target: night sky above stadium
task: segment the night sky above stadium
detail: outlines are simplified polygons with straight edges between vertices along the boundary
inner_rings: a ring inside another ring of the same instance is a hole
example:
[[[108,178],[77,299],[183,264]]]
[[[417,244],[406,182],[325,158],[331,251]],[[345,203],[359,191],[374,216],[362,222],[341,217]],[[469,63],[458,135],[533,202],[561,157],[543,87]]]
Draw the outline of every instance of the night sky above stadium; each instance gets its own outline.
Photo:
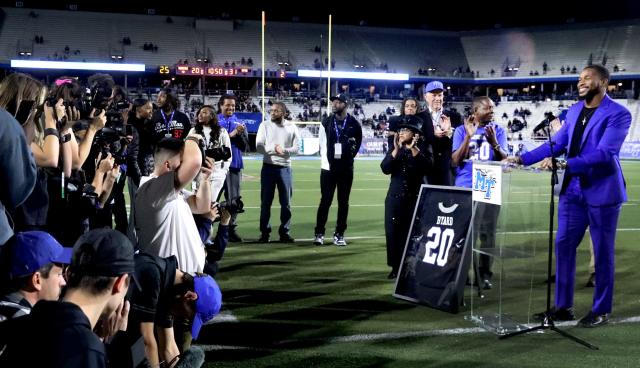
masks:
[[[334,24],[364,25],[383,27],[417,28],[435,30],[462,31],[542,25],[622,20],[640,18],[640,2],[631,0],[617,1],[539,1],[533,0],[491,1],[426,1],[392,2],[383,0],[339,2],[325,1],[310,2],[306,1],[210,1],[194,0],[190,2],[146,1],[130,1],[114,0],[107,2],[83,1],[37,1],[21,0],[25,8],[68,9],[70,4],[77,4],[78,11],[97,11],[147,14],[148,9],[154,9],[157,15],[195,16],[217,19],[260,19],[260,10],[267,10],[267,19],[275,21],[294,21],[316,23],[327,23],[327,14],[332,13]],[[9,1],[0,0],[1,6],[15,6],[16,0]]]

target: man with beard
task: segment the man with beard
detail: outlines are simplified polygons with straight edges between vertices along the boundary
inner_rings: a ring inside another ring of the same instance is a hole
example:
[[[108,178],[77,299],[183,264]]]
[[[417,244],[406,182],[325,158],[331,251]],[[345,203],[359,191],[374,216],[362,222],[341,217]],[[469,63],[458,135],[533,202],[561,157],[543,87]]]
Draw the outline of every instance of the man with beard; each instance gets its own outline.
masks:
[[[279,235],[280,241],[289,243],[294,241],[290,234],[291,210],[290,203],[292,192],[291,156],[299,152],[299,131],[293,122],[283,119],[287,111],[285,104],[281,102],[275,102],[271,108],[271,122],[265,121],[259,127],[256,139],[256,148],[258,152],[263,154],[263,164],[261,172],[261,198],[260,229],[261,235],[259,242],[268,243],[271,230],[271,226],[269,222],[271,206],[277,185],[281,209]]]
[[[582,70],[577,84],[580,100],[568,110],[565,124],[552,138],[552,144],[547,143],[519,157],[510,158],[508,162],[530,165],[551,156],[557,156],[566,153],[567,158],[564,178],[561,188],[558,210],[558,231],[556,237],[556,276],[555,305],[550,317],[555,321],[574,320],[573,301],[575,282],[576,250],[589,226],[595,259],[595,287],[592,307],[588,314],[578,322],[579,327],[597,327],[607,323],[612,309],[614,278],[614,248],[617,224],[622,203],[627,200],[626,186],[619,160],[620,149],[631,125],[631,114],[625,107],[612,100],[606,93],[610,75],[605,67],[598,65],[589,65]],[[552,162],[546,159],[541,166],[548,169]],[[544,312],[535,316],[541,319],[546,317]]]
[[[243,164],[242,152],[246,151],[248,144],[248,134],[245,127],[235,114],[236,102],[237,98],[233,95],[228,94],[221,96],[218,105],[218,117],[219,125],[227,130],[231,142],[232,160],[226,178],[224,192],[225,198],[227,202],[238,200],[241,197],[240,192]],[[229,242],[242,242],[242,238],[238,235],[236,230],[237,226],[236,218],[238,213],[233,211],[229,231]]]
[[[472,163],[464,160],[499,161],[507,158],[507,154],[502,147],[507,147],[507,137],[505,129],[493,121],[495,103],[488,97],[483,96],[474,98],[472,109],[473,113],[465,122],[464,126],[455,130],[452,146],[452,165],[457,168],[455,186],[471,188],[473,172]],[[481,249],[490,249],[495,248],[495,240],[500,206],[493,204],[478,202],[474,217],[474,234],[478,234]],[[479,259],[478,269],[483,289],[492,289],[491,278],[492,274],[491,267],[493,258],[485,254],[480,254]]]
[[[315,245],[324,245],[324,235],[329,209],[333,200],[334,193],[337,187],[338,203],[337,221],[332,244],[339,246],[346,246],[347,244],[344,238],[344,233],[347,227],[348,203],[353,179],[354,159],[360,148],[362,140],[362,129],[357,120],[347,113],[347,95],[339,94],[330,98],[333,108],[333,113],[323,120],[319,136],[321,159],[321,173],[320,177],[321,193],[321,198],[317,213],[314,242]]]
[[[154,145],[164,138],[174,138],[184,140],[187,136],[191,126],[189,119],[184,113],[178,111],[179,103],[177,97],[171,93],[169,89],[164,89],[157,95],[157,104],[159,108],[153,115],[151,119],[153,124],[154,132]]]

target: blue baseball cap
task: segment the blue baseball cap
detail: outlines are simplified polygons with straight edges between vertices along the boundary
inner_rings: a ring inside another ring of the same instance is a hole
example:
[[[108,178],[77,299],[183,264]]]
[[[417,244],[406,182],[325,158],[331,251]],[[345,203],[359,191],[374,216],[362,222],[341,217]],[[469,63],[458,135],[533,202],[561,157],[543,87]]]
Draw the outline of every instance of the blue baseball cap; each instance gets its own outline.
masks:
[[[10,278],[14,279],[29,275],[34,273],[42,267],[52,263],[65,264],[70,264],[72,257],[72,249],[63,247],[60,243],[49,234],[42,231],[17,232],[7,245],[11,247],[11,264],[9,274]]]
[[[432,81],[427,84],[425,88],[425,92],[432,92],[436,90],[444,90],[444,86],[442,82],[438,81]]]
[[[193,339],[197,339],[202,326],[218,314],[222,305],[222,295],[219,287],[213,278],[210,275],[194,276],[194,290],[198,297],[196,300],[196,311],[191,332]]]

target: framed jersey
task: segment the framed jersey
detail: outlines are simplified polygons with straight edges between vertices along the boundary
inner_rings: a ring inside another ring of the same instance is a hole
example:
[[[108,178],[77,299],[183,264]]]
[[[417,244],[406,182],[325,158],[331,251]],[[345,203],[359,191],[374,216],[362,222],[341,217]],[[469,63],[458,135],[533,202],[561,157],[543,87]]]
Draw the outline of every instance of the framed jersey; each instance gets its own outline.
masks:
[[[426,185],[422,185],[414,213],[403,257],[395,286],[394,297],[454,313],[458,313],[463,297],[465,284],[472,257],[471,230],[472,212],[472,192],[470,188]]]

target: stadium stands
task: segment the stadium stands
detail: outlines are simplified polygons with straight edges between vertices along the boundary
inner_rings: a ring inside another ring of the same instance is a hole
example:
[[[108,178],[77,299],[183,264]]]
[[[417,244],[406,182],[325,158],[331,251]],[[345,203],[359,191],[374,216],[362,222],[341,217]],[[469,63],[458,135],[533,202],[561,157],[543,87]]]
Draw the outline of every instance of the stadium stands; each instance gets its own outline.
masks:
[[[353,70],[355,65],[363,65],[365,70],[380,71],[380,65],[386,65],[389,70],[417,75],[418,69],[435,68],[431,75],[450,75],[454,69],[469,67],[473,71],[479,71],[481,77],[489,77],[491,68],[499,78],[507,67],[519,67],[518,76],[527,76],[530,71],[538,71],[542,76],[543,62],[548,64],[548,75],[560,75],[562,67],[575,66],[579,69],[589,61],[600,62],[606,57],[607,65],[628,72],[640,72],[640,25],[633,22],[616,22],[564,26],[470,32],[443,32],[335,25],[334,30],[332,58],[336,69]],[[31,8],[4,8],[5,20],[0,36],[0,61],[15,58],[19,48],[33,48],[32,60],[67,56],[67,60],[106,61],[113,54],[122,54],[126,61],[157,65],[171,64],[182,59],[194,60],[197,54],[210,59],[213,64],[236,63],[239,67],[241,57],[252,58],[256,68],[260,61],[260,21],[219,21],[230,24],[216,30],[196,27],[196,19],[191,17],[173,17],[173,22],[169,24],[164,16],[39,10],[37,17],[30,17]],[[323,63],[326,57],[327,26],[323,24],[269,22],[266,35],[266,62],[269,69],[278,69],[278,62],[288,62],[292,70],[313,67],[316,58]],[[158,46],[158,52],[143,51],[144,43],[152,43]],[[35,35],[44,35],[44,43],[33,43]],[[128,36],[132,41],[131,45],[124,45],[121,40]],[[70,46],[70,53],[64,53],[64,45]],[[316,53],[315,46],[320,46],[322,51]]]

